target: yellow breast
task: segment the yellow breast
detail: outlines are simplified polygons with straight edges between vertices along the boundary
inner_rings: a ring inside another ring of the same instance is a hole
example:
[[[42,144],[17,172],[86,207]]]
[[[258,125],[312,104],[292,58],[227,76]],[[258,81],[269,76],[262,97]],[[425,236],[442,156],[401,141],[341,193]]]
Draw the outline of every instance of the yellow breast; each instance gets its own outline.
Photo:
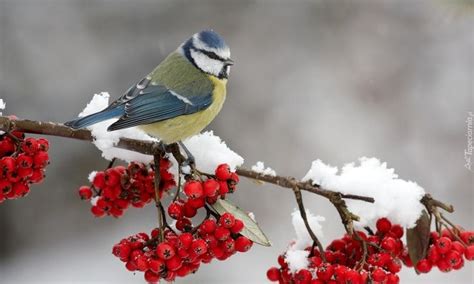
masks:
[[[180,141],[197,134],[203,130],[217,115],[221,109],[225,100],[226,94],[226,87],[227,79],[219,79],[213,76],[209,76],[209,79],[213,82],[214,87],[212,95],[213,97],[213,102],[207,109],[193,114],[180,116],[167,120],[151,124],[138,126],[143,130],[150,135],[160,138],[165,143],[172,143]]]

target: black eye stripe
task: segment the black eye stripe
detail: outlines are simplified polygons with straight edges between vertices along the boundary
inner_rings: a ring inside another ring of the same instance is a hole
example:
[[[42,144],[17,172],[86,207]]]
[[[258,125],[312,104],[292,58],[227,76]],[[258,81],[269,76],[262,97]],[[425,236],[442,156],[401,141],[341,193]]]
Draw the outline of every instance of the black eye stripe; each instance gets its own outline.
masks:
[[[218,60],[224,62],[227,60],[221,57],[215,53],[211,51],[203,50],[205,49],[200,49],[196,48],[196,50],[204,54],[210,58],[213,59]]]

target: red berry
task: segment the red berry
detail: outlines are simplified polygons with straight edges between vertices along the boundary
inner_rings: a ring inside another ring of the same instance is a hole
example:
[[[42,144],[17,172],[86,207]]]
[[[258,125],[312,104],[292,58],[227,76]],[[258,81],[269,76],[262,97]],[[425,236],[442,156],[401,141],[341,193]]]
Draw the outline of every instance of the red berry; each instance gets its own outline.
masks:
[[[462,255],[464,252],[466,248],[462,243],[458,241],[454,241],[453,243],[452,241],[452,250],[454,250],[458,252]]]
[[[298,271],[295,276],[296,283],[309,283],[310,280],[311,282],[312,276],[312,275],[310,271],[306,269],[302,269]]]
[[[33,158],[33,162],[34,168],[44,168],[49,162],[49,156],[47,152],[41,151],[37,153],[36,153]]]
[[[166,265],[167,269],[171,271],[175,271],[182,267],[183,262],[181,258],[177,255],[175,255],[175,256],[166,261]]]
[[[18,167],[23,168],[31,168],[33,165],[33,158],[30,156],[24,153],[19,155],[18,155],[16,159],[16,163]]]
[[[178,244],[180,248],[188,249],[190,247],[193,240],[193,237],[191,233],[184,233],[178,236]]]
[[[97,172],[95,175],[95,176],[92,183],[95,188],[101,189],[105,187],[105,173],[103,172]]]
[[[323,263],[318,269],[316,273],[319,279],[326,281],[327,281],[333,276],[334,272],[334,268],[331,264],[327,263]]]
[[[396,241],[394,238],[390,237],[386,237],[382,240],[381,245],[382,249],[386,250],[388,252],[394,252],[397,246]]]
[[[230,253],[228,254],[234,253],[235,249],[235,243],[234,239],[230,238],[229,238],[224,241],[223,241],[222,245],[224,249],[225,252]]]
[[[237,234],[241,232],[244,227],[244,223],[240,220],[239,219],[235,219],[235,223],[234,224],[230,229],[230,230],[233,234]]]
[[[400,281],[399,276],[396,274],[392,274],[394,273],[390,274],[389,274],[387,278],[386,284],[398,284]]]
[[[184,186],[184,192],[189,198],[194,199],[202,197],[204,193],[203,188],[201,182],[193,180],[186,182]]]
[[[229,165],[225,164],[222,164],[218,166],[215,171],[216,178],[222,181],[227,181],[231,176]]]
[[[432,263],[437,263],[437,262],[440,258],[440,254],[434,245],[431,245],[428,250],[427,256],[426,258]]]
[[[240,252],[245,252],[249,250],[252,246],[253,242],[246,237],[244,236],[239,236],[235,241],[235,250],[239,251]]]
[[[160,279],[159,275],[156,273],[150,270],[147,270],[144,275],[145,280],[149,283],[157,283]]]
[[[460,236],[464,243],[465,243],[469,246],[470,245],[474,245],[474,232],[470,231],[465,231],[460,233]]]
[[[347,270],[344,276],[345,282],[345,284],[361,284],[361,278],[360,274],[357,271],[350,269],[348,270]]]
[[[208,234],[210,234],[214,232],[216,230],[217,226],[217,225],[214,219],[205,219],[200,226],[200,229],[204,232]]]
[[[214,179],[208,179],[203,183],[203,187],[204,195],[207,197],[213,197],[218,195],[219,193],[219,183]]]
[[[230,237],[230,232],[227,228],[221,227],[220,226],[215,230],[214,234],[217,240],[224,241]]]
[[[197,255],[202,255],[207,252],[207,246],[206,242],[202,239],[197,239],[192,242],[191,247],[192,251]]]
[[[337,239],[332,241],[328,248],[332,250],[333,251],[344,251],[346,244],[347,243],[343,240],[341,239]]]
[[[190,220],[186,218],[185,218],[178,220],[176,223],[176,228],[181,231],[188,231],[188,230],[192,229],[192,224]]]
[[[394,225],[393,225],[390,231],[391,235],[392,233],[394,237],[399,239],[402,238],[402,237],[404,233],[403,229],[400,225],[396,224]]]
[[[390,231],[390,230],[392,226],[391,222],[386,218],[381,218],[377,220],[376,225],[377,229],[380,233],[384,234]]]
[[[183,205],[177,202],[174,202],[170,204],[167,211],[168,211],[168,215],[172,218],[178,220],[182,218],[183,216]]]
[[[235,218],[231,213],[225,212],[219,219],[219,225],[225,228],[227,228],[229,229],[233,227],[235,223]]]
[[[8,181],[4,180],[0,180],[0,192],[1,194],[6,195],[11,192],[12,188],[12,183]]]
[[[385,281],[387,276],[385,271],[381,268],[376,268],[375,270],[371,272],[371,276],[373,280],[377,282],[381,282]]]
[[[279,281],[281,277],[279,269],[275,267],[271,267],[267,272],[267,274],[266,274],[269,281],[275,282]]]
[[[453,267],[457,266],[462,260],[462,256],[458,251],[452,250],[446,254],[445,258],[450,264]]]
[[[402,266],[400,260],[396,259],[392,259],[387,265],[387,269],[392,273],[397,273],[401,270]]]
[[[418,272],[422,273],[426,273],[430,272],[432,268],[432,264],[429,260],[425,259],[421,259],[417,264],[416,267],[415,267]]]
[[[194,217],[197,213],[197,209],[195,208],[187,202],[184,204],[183,211],[183,215],[188,218],[190,218]]]
[[[171,258],[175,255],[175,250],[170,244],[166,242],[163,242],[159,244],[156,249],[156,252],[159,257],[164,260],[167,260]]]
[[[448,237],[441,237],[435,242],[435,246],[439,253],[443,254],[446,253],[451,250],[452,242]]]
[[[31,155],[35,154],[38,150],[38,143],[36,139],[34,138],[28,137],[30,138],[27,138],[22,142],[21,147],[22,151],[29,155]]]
[[[48,140],[43,138],[39,138],[38,140],[37,138],[38,148],[41,151],[48,151],[49,149],[49,142]]]
[[[5,175],[15,170],[16,166],[16,161],[14,158],[10,157],[3,157],[0,161],[0,166],[1,174],[4,175]]]
[[[466,259],[472,261],[470,260],[474,260],[474,245],[469,245],[471,246],[468,246],[464,252],[464,255]]]
[[[44,173],[42,169],[34,169],[32,174],[29,179],[31,183],[40,183],[44,178]]]
[[[29,192],[29,187],[26,183],[22,182],[18,182],[14,184],[13,185],[12,189],[15,194],[15,196],[19,197],[24,196]]]
[[[91,209],[92,214],[96,217],[101,217],[105,215],[105,213],[104,209],[101,208],[97,206],[92,206]]]
[[[450,262],[449,262],[445,259],[441,259],[435,264],[437,265],[439,270],[443,272],[448,272],[452,270],[452,267]]]
[[[79,194],[81,198],[81,199],[85,200],[89,200],[91,198],[93,193],[90,187],[88,186],[81,186],[79,189]]]
[[[162,259],[158,258],[152,258],[148,259],[148,265],[149,269],[156,273],[161,273],[166,267],[165,263]]]
[[[204,207],[205,203],[205,198],[203,197],[199,198],[193,199],[188,199],[186,203],[190,206],[196,209],[198,209]]]

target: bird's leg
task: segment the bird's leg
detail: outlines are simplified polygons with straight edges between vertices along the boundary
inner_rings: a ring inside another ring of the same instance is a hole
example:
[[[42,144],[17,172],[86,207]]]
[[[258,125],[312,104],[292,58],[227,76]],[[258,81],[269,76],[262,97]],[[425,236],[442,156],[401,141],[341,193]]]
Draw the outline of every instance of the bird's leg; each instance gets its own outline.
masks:
[[[182,141],[180,141],[178,142],[181,147],[185,152],[187,157],[186,161],[182,164],[184,165],[189,165],[193,170],[195,167],[195,161],[194,157],[184,144]]]

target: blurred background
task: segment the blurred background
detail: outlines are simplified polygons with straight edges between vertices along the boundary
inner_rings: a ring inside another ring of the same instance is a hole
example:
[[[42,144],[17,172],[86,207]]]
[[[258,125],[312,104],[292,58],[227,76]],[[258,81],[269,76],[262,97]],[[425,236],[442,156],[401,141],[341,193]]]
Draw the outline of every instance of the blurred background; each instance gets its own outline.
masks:
[[[459,0],[409,1],[382,0],[284,1],[132,1],[0,0],[0,95],[7,103],[5,114],[15,114],[19,117],[62,122],[75,117],[95,92],[107,91],[116,97],[148,72],[190,35],[205,28],[213,28],[222,35],[230,46],[235,63],[228,86],[228,98],[222,112],[210,127],[244,158],[248,167],[261,160],[281,174],[302,177],[310,167],[311,161],[318,158],[334,166],[341,166],[362,156],[378,157],[396,170],[401,178],[415,181],[441,200],[455,204],[457,210],[450,219],[473,230],[473,172],[464,167],[468,112],[473,111],[474,47],[474,1]],[[107,164],[93,144],[51,137],[51,161],[44,184],[34,187],[27,198],[3,203],[0,207],[0,283],[143,283],[142,273],[129,273],[111,253],[112,245],[122,238],[140,231],[150,232],[156,220],[154,207],[150,206],[144,210],[130,209],[122,219],[91,217],[89,204],[78,199],[77,188],[86,182],[90,171],[104,168]],[[294,236],[290,215],[296,204],[290,191],[267,185],[260,186],[244,179],[231,199],[253,213],[273,243],[271,248],[255,246],[250,252],[233,256],[229,260],[201,266],[197,274],[176,281],[180,283],[266,283],[265,273]],[[400,274],[403,283],[474,283],[474,264],[469,262],[463,270],[446,274],[436,272],[420,276],[406,269]],[[307,209],[328,219],[324,227],[326,241],[344,233],[336,212],[324,199],[305,194]]]

